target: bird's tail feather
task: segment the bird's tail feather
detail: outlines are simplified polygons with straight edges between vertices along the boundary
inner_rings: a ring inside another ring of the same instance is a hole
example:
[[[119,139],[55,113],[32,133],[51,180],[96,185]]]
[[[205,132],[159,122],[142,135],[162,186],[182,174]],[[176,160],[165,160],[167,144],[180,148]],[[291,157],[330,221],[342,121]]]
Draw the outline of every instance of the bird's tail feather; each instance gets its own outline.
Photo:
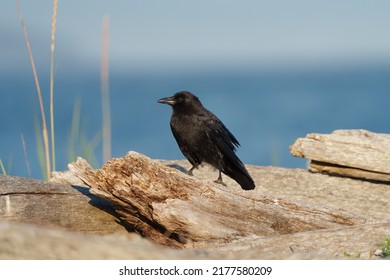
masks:
[[[252,190],[256,187],[255,186],[253,179],[251,177],[241,173],[242,174],[236,174],[236,175],[233,179],[238,183],[239,183],[242,189],[247,190]]]
[[[251,190],[255,189],[255,184],[253,180],[243,165],[242,169],[232,168],[234,169],[229,168],[226,170],[222,170],[222,172],[233,179],[240,185],[242,189],[247,190]]]

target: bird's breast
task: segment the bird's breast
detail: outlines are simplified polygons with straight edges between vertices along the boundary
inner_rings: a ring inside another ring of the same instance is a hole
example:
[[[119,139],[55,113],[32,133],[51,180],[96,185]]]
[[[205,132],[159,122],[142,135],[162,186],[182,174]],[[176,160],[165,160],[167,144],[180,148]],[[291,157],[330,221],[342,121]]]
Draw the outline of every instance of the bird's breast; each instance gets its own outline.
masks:
[[[181,116],[172,115],[171,122],[171,127],[175,132],[177,134],[185,141],[189,144],[199,145],[199,141],[203,141],[205,136],[205,129],[200,120],[194,115],[179,115]]]

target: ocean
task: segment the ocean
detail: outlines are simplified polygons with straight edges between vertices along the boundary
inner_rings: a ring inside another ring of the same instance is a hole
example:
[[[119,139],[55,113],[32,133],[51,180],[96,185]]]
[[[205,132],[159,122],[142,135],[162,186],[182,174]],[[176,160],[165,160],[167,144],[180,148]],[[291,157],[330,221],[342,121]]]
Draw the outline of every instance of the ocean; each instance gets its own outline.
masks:
[[[237,153],[244,163],[263,166],[272,165],[294,168],[305,168],[306,160],[292,157],[288,149],[296,139],[312,132],[329,133],[338,129],[363,129],[383,133],[390,133],[390,66],[372,65],[342,67],[318,67],[275,69],[229,69],[211,70],[126,73],[118,70],[110,72],[110,100],[112,131],[112,157],[120,157],[130,150],[137,151],[155,159],[184,159],[170,131],[169,123],[171,107],[157,103],[157,99],[169,96],[180,90],[189,90],[199,97],[205,107],[218,116],[242,144]],[[57,71],[55,83],[55,125],[57,170],[67,170],[67,163],[77,155],[87,155],[95,167],[102,166],[102,147],[101,143],[102,115],[99,71],[80,73],[63,73]],[[37,129],[34,123],[40,123],[40,113],[32,74],[26,70],[22,73],[3,73],[0,78],[1,113],[0,132],[0,157],[8,174],[12,175],[42,178],[37,142]],[[49,84],[48,75],[43,75],[41,82],[48,117]],[[79,126],[80,135],[72,140],[72,121],[74,130]],[[74,111],[80,103],[81,112],[79,123]]]

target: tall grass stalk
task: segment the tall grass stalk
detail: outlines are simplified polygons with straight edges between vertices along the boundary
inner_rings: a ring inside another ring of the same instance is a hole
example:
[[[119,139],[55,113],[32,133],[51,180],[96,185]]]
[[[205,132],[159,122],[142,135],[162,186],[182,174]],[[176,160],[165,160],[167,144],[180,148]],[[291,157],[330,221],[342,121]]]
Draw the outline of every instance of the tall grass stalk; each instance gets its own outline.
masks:
[[[38,132],[41,130],[38,118],[34,113],[34,126],[35,134],[36,152],[38,157],[38,161],[40,166],[41,173],[44,180],[48,180],[48,175],[46,171],[45,157],[44,150],[45,150],[41,133]]]
[[[71,162],[75,160],[77,155],[77,146],[78,148],[77,142],[78,136],[80,132],[81,109],[81,100],[77,99],[74,104],[72,118],[71,129],[70,134],[68,140],[68,161]]]
[[[102,30],[102,37],[101,60],[101,83],[102,105],[102,111],[103,141],[103,162],[107,162],[111,157],[111,121],[110,106],[109,83],[109,37],[110,17],[106,15],[103,19]]]
[[[1,169],[3,174],[6,175],[7,175],[6,171],[3,164],[2,160],[0,158],[0,167]]]
[[[25,142],[23,134],[21,134],[21,140],[23,148],[24,155],[26,164],[27,171],[29,176],[31,177],[31,171],[29,162],[27,153],[27,149],[26,142]]]
[[[56,169],[56,161],[55,144],[55,140],[54,117],[54,63],[55,45],[56,23],[57,14],[58,0],[54,0],[53,3],[52,27],[51,38],[51,52],[50,75],[50,119],[51,135],[52,169],[54,172]]]
[[[69,162],[75,161],[77,156],[81,156],[89,162],[93,166],[97,166],[98,162],[94,154],[96,148],[100,142],[102,137],[101,135],[101,131],[97,132],[90,140],[86,133],[87,129],[82,125],[81,118],[81,103],[79,99],[77,99],[74,105],[72,118],[72,122],[70,134],[68,138],[68,158]]]
[[[45,113],[40,86],[37,73],[33,56],[32,51],[29,40],[25,24],[24,24],[22,12],[18,0],[16,0],[16,5],[19,17],[22,27],[28,52],[28,54],[31,64],[38,97],[40,107],[42,123],[42,137],[44,145],[45,165],[45,173],[47,178],[50,178],[50,169],[51,171],[50,163],[49,140]]]

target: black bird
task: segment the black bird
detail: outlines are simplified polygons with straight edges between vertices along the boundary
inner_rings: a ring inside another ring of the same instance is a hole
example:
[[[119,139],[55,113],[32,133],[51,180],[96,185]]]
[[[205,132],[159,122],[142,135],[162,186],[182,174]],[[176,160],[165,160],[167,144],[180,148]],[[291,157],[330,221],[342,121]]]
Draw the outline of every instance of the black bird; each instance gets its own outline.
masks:
[[[159,99],[158,102],[172,106],[173,110],[170,122],[171,129],[179,147],[182,152],[192,165],[192,168],[186,173],[192,175],[193,170],[199,166],[202,162],[206,162],[219,170],[219,176],[216,182],[224,185],[221,174],[222,172],[236,181],[245,190],[251,190],[255,188],[254,182],[244,165],[235,153],[236,148],[240,145],[238,141],[219,119],[212,113],[205,108],[196,96],[187,91],[181,91],[170,97]]]

